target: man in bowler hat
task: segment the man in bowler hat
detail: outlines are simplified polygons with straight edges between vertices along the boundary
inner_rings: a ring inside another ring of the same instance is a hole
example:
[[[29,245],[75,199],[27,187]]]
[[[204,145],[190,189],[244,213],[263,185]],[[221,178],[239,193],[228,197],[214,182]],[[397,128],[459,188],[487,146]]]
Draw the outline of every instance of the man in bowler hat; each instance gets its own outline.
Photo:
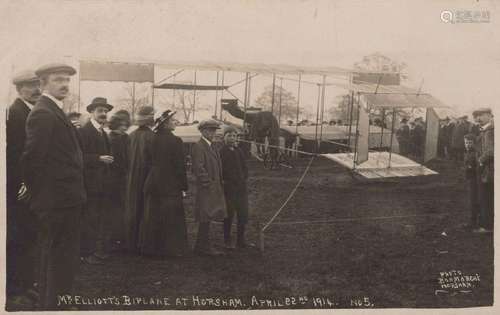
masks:
[[[114,107],[107,103],[106,99],[101,97],[97,97],[86,107],[91,117],[87,123],[78,130],[81,137],[85,171],[84,170],[88,200],[82,227],[82,235],[81,252],[83,261],[89,264],[101,264],[103,259],[107,258],[106,250],[106,246],[109,241],[110,222],[109,213],[110,200],[109,196],[110,188],[110,165],[113,163],[114,159],[111,153],[110,143],[107,135],[103,128],[107,120],[107,113]]]
[[[6,125],[7,155],[7,237],[7,306],[22,304],[34,304],[28,298],[37,299],[33,286],[35,279],[35,272],[37,228],[33,213],[29,212],[28,201],[28,194],[21,175],[20,158],[24,149],[26,137],[25,126],[27,118],[41,94],[38,78],[33,71],[26,71],[16,75],[12,81],[19,95],[9,108]]]
[[[42,95],[29,115],[26,124],[26,142],[22,158],[23,178],[31,196],[30,205],[31,210],[38,215],[40,256],[38,285],[40,298],[39,304],[42,309],[57,309],[58,295],[72,294],[74,278],[79,266],[80,224],[82,209],[86,199],[83,175],[83,157],[80,143],[76,129],[68,119],[63,111],[63,99],[68,95],[70,77],[76,73],[76,69],[64,64],[51,64],[39,68],[35,73],[40,79]]]

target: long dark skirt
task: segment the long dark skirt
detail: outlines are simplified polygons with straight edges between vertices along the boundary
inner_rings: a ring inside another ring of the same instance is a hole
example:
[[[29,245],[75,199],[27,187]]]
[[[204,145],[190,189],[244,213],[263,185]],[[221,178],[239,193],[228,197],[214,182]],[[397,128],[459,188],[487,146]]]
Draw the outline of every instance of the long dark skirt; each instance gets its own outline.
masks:
[[[139,247],[141,254],[151,256],[166,256],[183,254],[188,247],[187,238],[187,231],[182,196],[180,192],[175,195],[159,196],[151,194],[146,196],[144,219],[141,224],[140,232]]]

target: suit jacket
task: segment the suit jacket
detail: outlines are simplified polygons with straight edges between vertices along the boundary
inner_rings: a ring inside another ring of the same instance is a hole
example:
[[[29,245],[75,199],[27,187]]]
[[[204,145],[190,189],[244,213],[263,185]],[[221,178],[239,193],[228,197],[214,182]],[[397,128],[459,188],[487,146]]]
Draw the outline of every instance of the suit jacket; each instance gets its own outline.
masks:
[[[109,191],[110,181],[110,166],[98,160],[100,155],[111,155],[110,145],[109,140],[105,132],[101,134],[93,125],[90,120],[85,125],[78,129],[81,138],[83,155],[85,180],[87,193],[90,195],[100,194]]]
[[[183,191],[187,191],[188,187],[186,172],[184,150],[183,145],[183,141],[169,130],[161,129],[154,136],[152,148],[152,166],[145,183],[144,190],[145,194],[156,194],[157,196],[178,195]]]
[[[31,110],[20,98],[17,98],[9,108],[8,117],[6,124],[6,140],[7,144],[6,148],[7,154],[6,158],[7,176],[7,189],[8,197],[15,197],[22,181],[22,174],[20,160],[24,149],[26,137],[25,127],[27,118]]]
[[[481,164],[479,172],[480,181],[484,183],[492,183],[494,179],[494,126],[492,121],[490,125],[486,128],[480,131],[478,147],[479,150],[478,155],[478,162]]]
[[[29,115],[26,124],[26,143],[22,158],[23,178],[31,193],[31,210],[50,210],[56,208],[76,207],[86,202],[86,195],[84,186],[83,167],[83,158],[80,143],[76,129],[68,119],[63,111],[48,97],[42,96]]]
[[[222,170],[221,159],[218,150],[210,147],[204,139],[200,139],[193,147],[192,152],[192,170],[196,177],[196,184],[197,190],[195,208],[195,214],[198,221],[203,222],[208,222],[212,220],[222,219],[225,215],[226,207],[222,182]]]

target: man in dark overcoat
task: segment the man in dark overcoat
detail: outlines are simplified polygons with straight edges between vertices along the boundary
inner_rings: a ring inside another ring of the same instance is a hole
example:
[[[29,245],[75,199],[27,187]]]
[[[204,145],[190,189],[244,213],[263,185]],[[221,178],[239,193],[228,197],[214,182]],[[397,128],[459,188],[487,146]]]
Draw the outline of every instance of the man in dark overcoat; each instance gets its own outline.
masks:
[[[125,221],[126,237],[125,237],[127,249],[134,253],[138,253],[138,242],[140,225],[143,218],[145,203],[143,190],[146,178],[151,168],[152,158],[151,148],[154,136],[152,129],[154,122],[154,110],[152,106],[145,106],[140,108],[135,116],[135,122],[139,127],[130,134],[129,149],[129,165],[127,178],[126,195]]]
[[[221,220],[225,217],[226,207],[223,188],[222,170],[221,159],[218,150],[215,146],[214,139],[216,132],[220,127],[217,121],[210,119],[199,123],[198,128],[202,135],[201,139],[193,145],[192,154],[192,169],[196,179],[196,190],[195,213],[196,218],[199,224],[197,239],[195,247],[195,252],[202,255],[215,256],[223,254],[213,248],[209,238],[211,221]]]
[[[27,297],[37,298],[32,286],[36,282],[35,273],[37,227],[34,214],[29,211],[28,198],[21,174],[20,159],[24,149],[26,136],[25,125],[28,116],[41,94],[39,86],[39,79],[32,70],[17,74],[12,81],[18,93],[18,97],[9,108],[6,125],[7,154],[6,156],[7,184],[7,263],[6,267],[7,281],[7,305],[16,304]],[[34,301],[24,301],[30,304]]]
[[[79,266],[80,224],[83,205],[86,201],[83,173],[83,156],[80,143],[76,129],[68,119],[63,111],[63,100],[69,93],[70,76],[76,73],[75,68],[62,64],[50,64],[40,68],[35,72],[40,79],[41,86],[43,93],[28,117],[26,125],[26,143],[22,158],[23,178],[31,195],[30,209],[38,215],[40,256],[38,285],[40,297],[40,308],[45,309],[57,309],[58,295],[72,294],[74,278]]]
[[[107,256],[106,251],[109,247],[111,224],[112,219],[110,216],[110,165],[115,161],[111,153],[111,149],[109,139],[104,129],[104,125],[107,119],[107,112],[111,110],[113,106],[107,103],[106,99],[101,97],[97,97],[87,106],[87,110],[90,114],[90,119],[85,125],[78,129],[81,138],[85,170],[84,170],[86,187],[88,200],[84,215],[82,230],[81,255],[84,262],[91,264],[100,264]]]
[[[478,191],[479,195],[480,210],[479,219],[479,228],[475,230],[475,232],[482,233],[492,232],[494,224],[494,128],[492,111],[488,107],[474,111],[473,114],[474,118],[481,127],[477,145],[478,153],[478,177],[479,187]]]
[[[410,130],[409,126],[408,125],[408,119],[404,118],[401,120],[401,124],[399,127],[396,132],[396,137],[399,144],[399,148],[400,152],[401,155],[406,156],[409,154]]]

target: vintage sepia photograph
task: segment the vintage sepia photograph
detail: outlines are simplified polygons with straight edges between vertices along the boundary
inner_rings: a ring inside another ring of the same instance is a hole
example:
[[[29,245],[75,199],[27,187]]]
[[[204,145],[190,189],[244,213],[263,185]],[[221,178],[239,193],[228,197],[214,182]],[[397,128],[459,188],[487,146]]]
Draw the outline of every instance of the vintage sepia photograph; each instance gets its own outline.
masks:
[[[494,123],[498,106],[500,74],[500,2],[495,0],[379,0],[375,1],[345,0],[104,0],[0,0],[0,76],[2,164],[1,243],[2,256],[0,304],[3,312],[185,311],[300,310],[304,311],[367,310],[452,312],[495,313],[495,272]]]

